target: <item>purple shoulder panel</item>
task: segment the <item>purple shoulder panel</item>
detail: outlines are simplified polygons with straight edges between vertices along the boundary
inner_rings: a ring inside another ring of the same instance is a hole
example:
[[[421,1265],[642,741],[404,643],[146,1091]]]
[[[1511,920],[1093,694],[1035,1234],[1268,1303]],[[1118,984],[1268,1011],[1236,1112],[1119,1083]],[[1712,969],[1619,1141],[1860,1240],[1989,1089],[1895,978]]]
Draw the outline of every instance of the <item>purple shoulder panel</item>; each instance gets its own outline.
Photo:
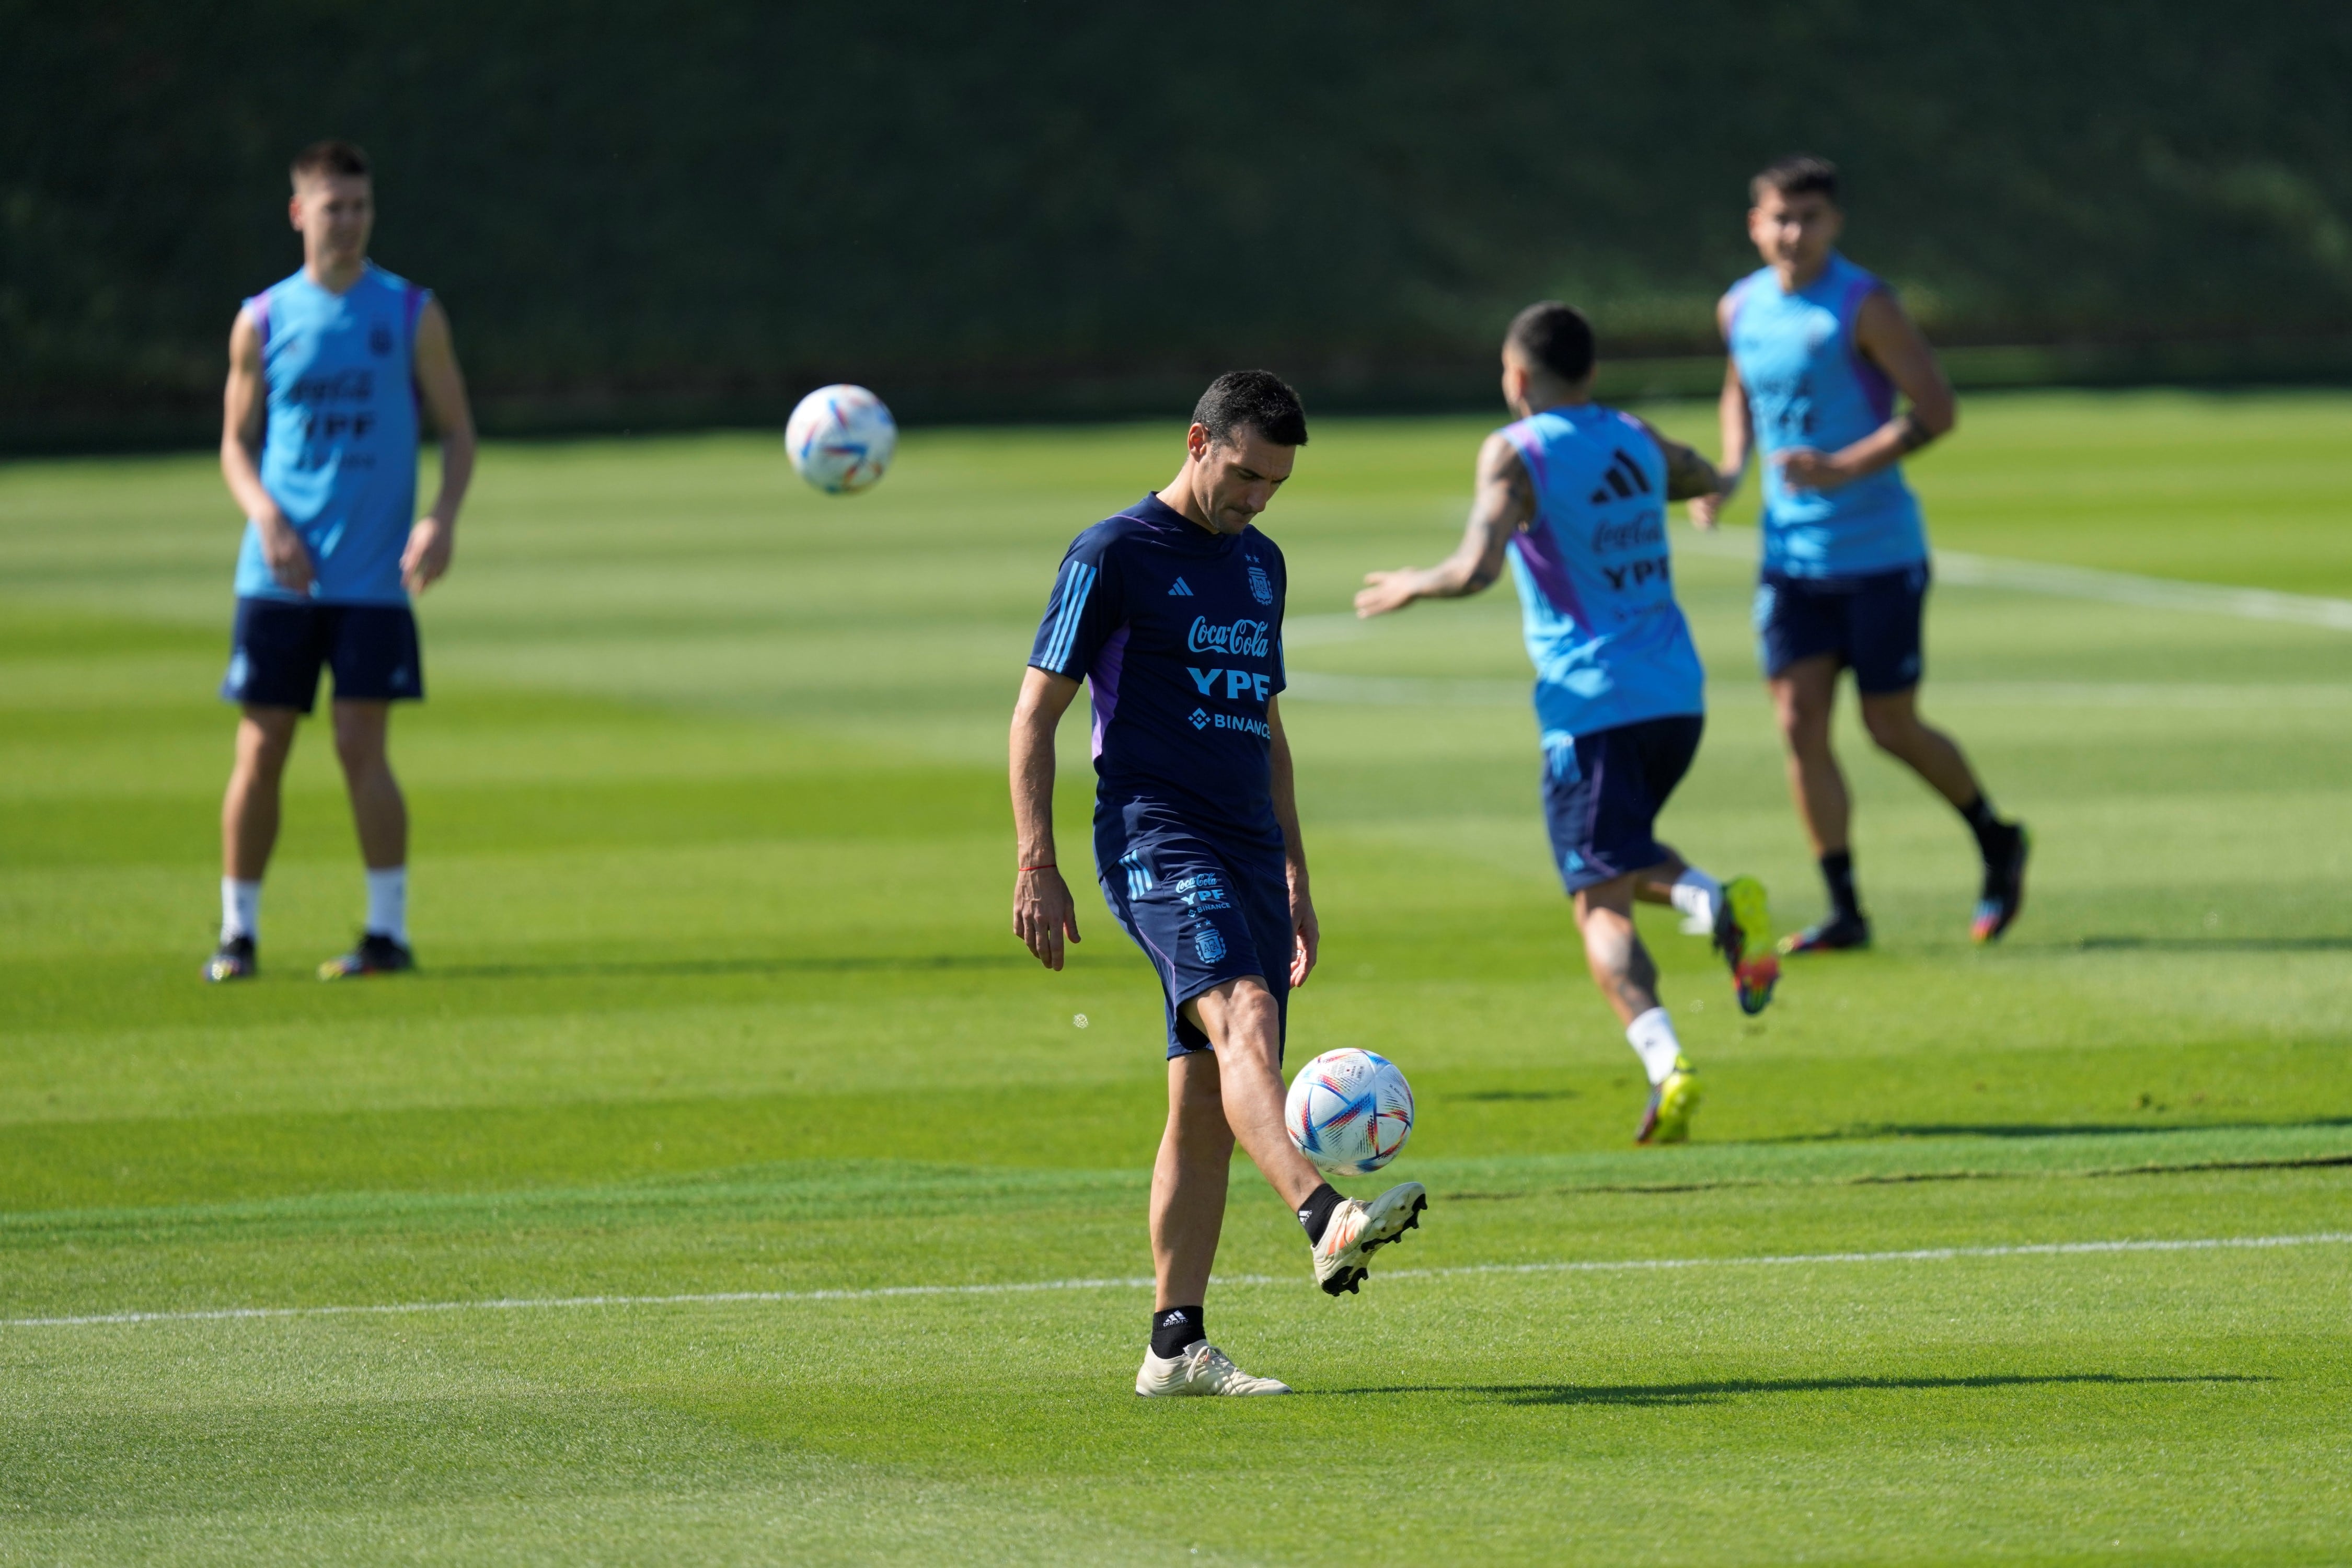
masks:
[[[1517,552],[1531,578],[1554,608],[1574,619],[1580,626],[1590,625],[1565,564],[1558,552],[1558,542],[1540,512],[1527,530],[1514,536],[1508,546]]]
[[[254,321],[264,350],[268,347],[271,331],[271,318],[270,302],[274,289],[247,299],[243,303],[245,309]]]
[[[1875,416],[1883,423],[1892,416],[1895,391],[1889,377],[1862,353],[1856,333],[1859,311],[1864,300],[1875,292],[1891,291],[1881,279],[1863,272],[1850,281],[1840,299],[1838,315],[1841,336],[1850,365]]]
[[[1103,643],[1087,677],[1091,689],[1092,726],[1091,736],[1092,755],[1098,759],[1103,752],[1106,729],[1116,712],[1125,650],[1132,627],[1123,625]]]
[[[1527,464],[1538,493],[1538,511],[1525,531],[1514,535],[1509,547],[1517,552],[1537,584],[1555,608],[1585,625],[1581,605],[1540,507],[1548,487],[1548,466],[1528,419],[1505,426],[1502,432]]]

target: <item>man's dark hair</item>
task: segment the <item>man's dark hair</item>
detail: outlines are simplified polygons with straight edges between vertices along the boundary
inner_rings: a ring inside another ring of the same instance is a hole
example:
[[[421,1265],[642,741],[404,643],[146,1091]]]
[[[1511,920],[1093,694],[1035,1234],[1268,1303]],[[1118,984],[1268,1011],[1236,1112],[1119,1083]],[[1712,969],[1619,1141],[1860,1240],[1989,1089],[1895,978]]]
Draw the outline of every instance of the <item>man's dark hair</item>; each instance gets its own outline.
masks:
[[[1531,366],[1569,384],[1580,383],[1592,373],[1596,356],[1595,339],[1589,321],[1576,309],[1557,300],[1545,300],[1527,307],[1513,319],[1506,335],[1506,345]]]
[[[372,176],[372,167],[366,153],[357,145],[346,141],[330,139],[314,142],[301,150],[291,162],[289,177],[297,184],[305,176]]]
[[[1307,444],[1308,436],[1304,409],[1295,391],[1274,374],[1261,369],[1226,373],[1209,385],[1193,410],[1192,422],[1206,428],[1213,443],[1232,444],[1234,431],[1245,426],[1255,429],[1261,437],[1276,445],[1295,447]]]
[[[1776,160],[1756,174],[1750,181],[1751,203],[1759,201],[1768,188],[1786,197],[1807,194],[1820,194],[1834,204],[1838,199],[1839,171],[1829,160],[1808,154],[1792,154]]]

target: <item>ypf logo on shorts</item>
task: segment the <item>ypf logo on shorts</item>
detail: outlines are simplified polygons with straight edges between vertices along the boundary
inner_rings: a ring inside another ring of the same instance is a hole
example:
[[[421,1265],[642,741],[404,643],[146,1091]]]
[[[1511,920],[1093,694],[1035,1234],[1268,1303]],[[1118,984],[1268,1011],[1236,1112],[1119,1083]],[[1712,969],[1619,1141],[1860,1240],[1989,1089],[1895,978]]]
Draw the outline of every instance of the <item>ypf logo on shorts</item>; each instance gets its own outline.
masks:
[[[1197,956],[1202,963],[1214,963],[1224,958],[1227,949],[1222,934],[1213,925],[1204,925],[1195,933],[1194,943]]]

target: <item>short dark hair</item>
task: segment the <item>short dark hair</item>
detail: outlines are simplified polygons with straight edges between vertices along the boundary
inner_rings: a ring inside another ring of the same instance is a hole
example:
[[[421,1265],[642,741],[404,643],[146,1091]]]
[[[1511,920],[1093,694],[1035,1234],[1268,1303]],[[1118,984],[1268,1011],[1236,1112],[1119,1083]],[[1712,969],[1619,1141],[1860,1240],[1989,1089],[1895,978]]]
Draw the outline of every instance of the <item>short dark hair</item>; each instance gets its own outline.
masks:
[[[305,175],[372,177],[372,167],[366,153],[353,142],[331,139],[316,142],[302,149],[293,159],[289,167],[289,179],[298,184]]]
[[[1229,372],[1213,381],[1195,405],[1192,422],[1206,428],[1214,443],[1231,443],[1234,431],[1244,426],[1254,428],[1265,439],[1279,446],[1297,447],[1307,444],[1308,435],[1304,409],[1295,391],[1271,372],[1260,370]]]
[[[1596,356],[1595,338],[1589,321],[1576,309],[1557,300],[1544,300],[1525,308],[1513,319],[1507,332],[1505,345],[1536,368],[1570,384],[1580,383],[1592,373]]]
[[[1751,203],[1758,202],[1768,188],[1786,197],[1807,194],[1820,194],[1834,204],[1838,199],[1839,174],[1836,166],[1825,158],[1801,153],[1780,157],[1753,176],[1750,183]]]

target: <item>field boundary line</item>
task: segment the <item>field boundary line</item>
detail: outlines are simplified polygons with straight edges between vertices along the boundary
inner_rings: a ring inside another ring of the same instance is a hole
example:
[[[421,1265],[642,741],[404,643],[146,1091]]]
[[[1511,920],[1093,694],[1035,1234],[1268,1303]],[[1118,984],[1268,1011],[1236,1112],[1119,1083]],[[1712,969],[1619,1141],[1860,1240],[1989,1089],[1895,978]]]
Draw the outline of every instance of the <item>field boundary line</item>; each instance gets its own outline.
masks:
[[[1151,1289],[1151,1278],[1128,1277],[960,1285],[919,1285],[798,1290],[515,1298],[454,1301],[204,1309],[0,1319],[0,1328],[16,1329],[614,1307],[787,1303],[919,1298],[971,1297],[1093,1289]],[[2270,1237],[2115,1240],[1738,1257],[1500,1263],[1383,1270],[1383,1279],[1422,1279],[1502,1274],[1615,1272],[1734,1267],[1786,1267],[2032,1257],[2181,1252],[2352,1244],[2352,1231]],[[1213,1283],[1227,1286],[1277,1284],[1286,1280],[1266,1275],[1218,1276]]]
[[[2002,589],[2158,609],[2221,615],[2244,619],[2304,625],[2352,632],[2352,600],[2120,572],[1937,549],[1932,551],[1935,576],[1950,584]],[[1713,535],[1693,533],[1677,537],[1675,547],[1707,556],[1756,558],[1759,546],[1757,528],[1738,525],[1720,528]]]

